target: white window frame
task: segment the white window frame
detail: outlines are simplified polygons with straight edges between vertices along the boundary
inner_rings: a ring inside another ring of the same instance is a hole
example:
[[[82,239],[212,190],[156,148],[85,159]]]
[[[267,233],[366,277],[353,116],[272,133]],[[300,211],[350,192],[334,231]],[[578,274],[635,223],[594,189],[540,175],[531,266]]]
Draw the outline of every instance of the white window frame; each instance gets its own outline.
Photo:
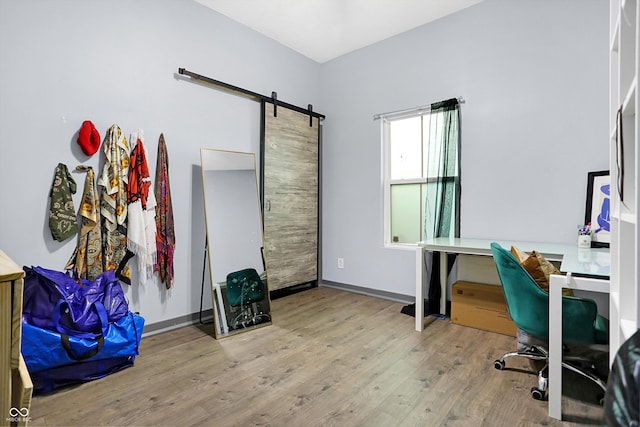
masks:
[[[384,248],[414,250],[418,243],[400,242],[393,242],[391,236],[391,187],[395,184],[426,184],[430,178],[401,179],[397,180],[390,179],[391,170],[390,149],[390,122],[397,120],[406,119],[414,117],[423,116],[430,113],[431,105],[412,109],[389,113],[382,114],[374,116],[374,120],[380,119],[380,127],[382,159],[383,212],[383,230]],[[420,205],[420,216],[422,219],[424,206]],[[425,148],[423,139],[422,150]]]

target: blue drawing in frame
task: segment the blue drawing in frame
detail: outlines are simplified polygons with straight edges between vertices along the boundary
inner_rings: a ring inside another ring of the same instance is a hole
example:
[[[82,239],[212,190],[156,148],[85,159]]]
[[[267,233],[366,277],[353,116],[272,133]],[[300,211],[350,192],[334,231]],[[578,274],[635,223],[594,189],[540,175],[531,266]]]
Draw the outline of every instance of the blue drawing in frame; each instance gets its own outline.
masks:
[[[609,171],[588,172],[587,195],[585,217],[585,224],[591,223],[592,234],[592,247],[609,247],[610,239],[610,175]]]

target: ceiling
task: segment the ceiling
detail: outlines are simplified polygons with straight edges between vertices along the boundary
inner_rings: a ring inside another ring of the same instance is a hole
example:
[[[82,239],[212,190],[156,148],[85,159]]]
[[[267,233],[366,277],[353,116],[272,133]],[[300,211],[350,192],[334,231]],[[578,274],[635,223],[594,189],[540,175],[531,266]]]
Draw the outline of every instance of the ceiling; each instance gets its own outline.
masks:
[[[342,55],[401,33],[478,3],[483,0],[196,0],[197,2],[214,10],[269,37],[319,63],[323,63]]]

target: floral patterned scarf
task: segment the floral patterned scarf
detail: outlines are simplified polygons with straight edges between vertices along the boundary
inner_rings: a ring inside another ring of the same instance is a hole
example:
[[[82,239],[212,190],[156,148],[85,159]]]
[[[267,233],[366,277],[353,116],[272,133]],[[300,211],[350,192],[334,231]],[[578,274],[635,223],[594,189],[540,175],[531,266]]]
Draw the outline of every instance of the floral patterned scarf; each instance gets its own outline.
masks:
[[[101,188],[101,194],[102,236],[103,264],[105,270],[115,270],[118,278],[125,283],[130,284],[130,268],[126,265],[127,243],[127,192],[129,165],[129,145],[120,128],[114,124],[107,132],[103,143],[106,161],[98,183]]]
[[[81,165],[76,167],[76,171],[87,172],[84,187],[81,205],[78,211],[78,215],[81,219],[81,227],[77,246],[73,254],[66,265],[65,269],[72,270],[73,277],[86,280],[93,281],[103,272],[102,265],[102,244],[100,220],[100,207],[98,193],[95,186],[95,176],[93,168]]]

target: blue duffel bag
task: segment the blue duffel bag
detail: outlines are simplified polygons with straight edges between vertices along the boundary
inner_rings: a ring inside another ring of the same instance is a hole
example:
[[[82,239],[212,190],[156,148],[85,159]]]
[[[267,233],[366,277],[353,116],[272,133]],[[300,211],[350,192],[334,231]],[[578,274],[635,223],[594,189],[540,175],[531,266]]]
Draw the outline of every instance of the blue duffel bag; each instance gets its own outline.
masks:
[[[32,373],[29,374],[33,384],[33,394],[38,395],[51,392],[59,388],[97,379],[107,376],[129,367],[133,366],[135,356],[129,357],[119,357],[107,359],[85,361]]]
[[[93,281],[81,280],[77,281],[65,273],[36,266],[23,268],[25,272],[22,319],[29,324],[65,334],[90,338],[98,334],[106,334],[105,328],[108,323],[117,321],[129,311],[128,304],[118,279],[116,278],[114,270],[108,270],[102,273]]]
[[[82,338],[57,332],[22,322],[22,354],[30,374],[73,364],[118,358],[131,358],[131,362],[138,353],[138,349],[144,326],[144,318],[130,311],[125,315],[115,322],[107,324],[105,335],[99,334],[92,338]]]

